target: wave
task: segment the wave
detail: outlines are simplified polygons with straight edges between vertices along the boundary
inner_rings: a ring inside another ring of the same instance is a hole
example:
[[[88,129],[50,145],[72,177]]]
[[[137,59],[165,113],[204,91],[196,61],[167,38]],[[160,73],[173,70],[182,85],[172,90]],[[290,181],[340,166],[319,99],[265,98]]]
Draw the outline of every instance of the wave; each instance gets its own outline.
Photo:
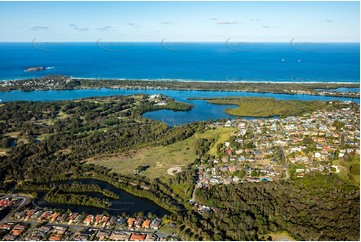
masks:
[[[161,81],[165,81],[188,82],[192,82],[215,83],[254,83],[271,84],[273,83],[292,84],[296,83],[301,84],[316,84],[320,83],[331,84],[356,84],[359,82],[341,81],[292,81],[286,80],[282,81],[282,80],[277,81],[261,80],[238,80],[240,81],[234,80],[226,80],[228,81],[220,80],[212,80],[196,79],[192,79],[170,78],[126,78],[104,77],[80,77],[72,76],[70,77],[74,79],[87,80],[105,80],[128,81],[150,81],[154,82]]]

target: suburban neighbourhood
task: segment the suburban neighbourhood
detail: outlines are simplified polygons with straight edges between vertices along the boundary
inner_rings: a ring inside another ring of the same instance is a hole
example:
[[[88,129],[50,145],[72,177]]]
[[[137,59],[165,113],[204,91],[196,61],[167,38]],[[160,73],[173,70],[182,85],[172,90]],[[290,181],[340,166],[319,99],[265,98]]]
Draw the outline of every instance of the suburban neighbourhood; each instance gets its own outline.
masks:
[[[46,240],[52,241],[73,240],[77,241],[98,240],[103,240],[105,239],[117,241],[146,241],[169,240],[176,238],[175,235],[158,232],[163,220],[154,216],[151,218],[140,215],[136,217],[114,216],[102,214],[98,214],[74,213],[70,211],[66,211],[38,208],[26,208],[16,207],[17,199],[6,198],[0,200],[0,204],[5,208],[12,204],[16,212],[9,215],[1,221],[0,228],[0,238],[4,241],[27,240],[35,241]],[[171,227],[176,225],[170,223],[166,225]]]
[[[228,141],[218,145],[217,157],[213,160],[204,160],[196,167],[198,176],[197,187],[206,187],[216,184],[225,184],[247,182],[268,182],[276,180],[292,178],[303,178],[305,174],[317,172],[325,174],[342,172],[344,159],[359,155],[360,129],[359,125],[360,121],[359,105],[352,107],[352,102],[343,102],[343,108],[329,111],[322,110],[296,117],[261,119],[240,119],[230,120],[225,123],[220,122],[210,125],[214,128],[218,126],[233,127],[237,130]]]

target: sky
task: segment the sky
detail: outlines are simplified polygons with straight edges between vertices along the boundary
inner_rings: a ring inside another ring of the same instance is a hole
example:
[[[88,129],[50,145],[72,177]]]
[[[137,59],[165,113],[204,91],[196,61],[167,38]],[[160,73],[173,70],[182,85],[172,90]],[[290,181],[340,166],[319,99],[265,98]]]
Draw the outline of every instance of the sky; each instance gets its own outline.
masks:
[[[254,42],[288,42],[293,39],[300,41],[329,42],[360,42],[360,7],[359,2],[0,2],[0,42],[30,42],[34,40],[54,42],[58,41],[67,42],[88,42],[100,40],[107,41],[132,42],[158,42],[164,40],[170,41],[199,42],[223,42],[227,40],[238,40]]]

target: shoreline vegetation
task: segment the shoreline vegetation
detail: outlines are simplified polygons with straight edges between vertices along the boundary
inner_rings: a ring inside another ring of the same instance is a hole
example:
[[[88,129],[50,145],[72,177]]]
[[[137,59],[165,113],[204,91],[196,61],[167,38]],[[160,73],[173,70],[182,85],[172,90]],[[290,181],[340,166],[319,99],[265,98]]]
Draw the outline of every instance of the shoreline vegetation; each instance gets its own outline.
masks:
[[[230,108],[225,110],[226,113],[230,115],[242,117],[246,116],[249,117],[272,117],[277,116],[281,117],[294,116],[299,115],[306,112],[310,112],[314,111],[318,109],[327,109],[328,107],[327,103],[320,101],[310,101],[288,100],[277,100],[273,98],[264,98],[242,97],[227,97],[223,98],[193,98],[190,100],[204,100],[211,104],[226,105],[237,105],[237,108]]]
[[[233,82],[199,81],[162,80],[131,80],[109,79],[74,78],[65,76],[54,75],[37,78],[20,80],[12,80],[0,82],[0,91],[3,92],[17,90],[24,91],[47,90],[65,90],[88,89],[108,88],[113,89],[133,89],[178,90],[218,91],[229,91],[252,92],[264,93],[285,94],[297,94],[314,95],[338,97],[359,98],[360,96],[359,92],[336,92],[330,90],[340,88],[360,88],[359,83],[335,83],[313,82]]]
[[[56,203],[72,205],[89,206],[100,208],[107,208],[111,206],[111,202],[106,198],[101,198],[93,197],[89,195],[82,194],[68,193],[67,192],[60,189],[53,189],[49,191],[48,191],[44,197],[44,201],[51,203]]]
[[[64,192],[75,193],[98,193],[103,195],[104,197],[112,199],[120,199],[119,195],[107,189],[102,189],[99,185],[93,184],[71,183],[73,184],[60,184],[56,185],[55,183],[45,184],[41,184],[25,183],[23,184],[17,188],[18,190],[31,191],[45,191],[60,190]]]

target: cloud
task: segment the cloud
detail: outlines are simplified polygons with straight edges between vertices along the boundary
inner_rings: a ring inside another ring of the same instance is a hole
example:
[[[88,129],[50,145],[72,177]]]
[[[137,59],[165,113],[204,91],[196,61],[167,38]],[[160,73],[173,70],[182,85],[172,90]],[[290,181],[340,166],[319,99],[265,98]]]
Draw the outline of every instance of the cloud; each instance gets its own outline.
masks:
[[[128,22],[127,25],[132,26],[134,28],[139,28],[142,27],[134,23],[130,22]]]
[[[240,22],[236,21],[218,21],[215,23],[219,24],[230,25],[234,24],[238,24]]]
[[[159,23],[162,24],[169,25],[173,24],[173,22],[167,21],[163,21]]]
[[[79,28],[76,30],[83,32],[90,30],[89,28]]]
[[[260,19],[256,18],[257,19],[250,19],[250,21],[255,22],[260,22],[264,20]]]
[[[49,28],[45,26],[35,26],[30,29],[33,31],[42,30],[46,30]]]
[[[273,28],[271,26],[267,25],[263,25],[262,28]]]
[[[97,30],[106,32],[104,31],[115,31],[117,30],[110,26],[104,26],[100,28],[95,29]]]
[[[334,21],[330,19],[327,19],[326,22],[331,23]]]
[[[219,20],[216,18],[210,18],[210,20],[215,21]]]
[[[69,28],[70,27],[74,30],[78,31],[83,32],[90,30],[90,28],[84,27],[79,27],[78,25],[74,24],[69,24]]]

